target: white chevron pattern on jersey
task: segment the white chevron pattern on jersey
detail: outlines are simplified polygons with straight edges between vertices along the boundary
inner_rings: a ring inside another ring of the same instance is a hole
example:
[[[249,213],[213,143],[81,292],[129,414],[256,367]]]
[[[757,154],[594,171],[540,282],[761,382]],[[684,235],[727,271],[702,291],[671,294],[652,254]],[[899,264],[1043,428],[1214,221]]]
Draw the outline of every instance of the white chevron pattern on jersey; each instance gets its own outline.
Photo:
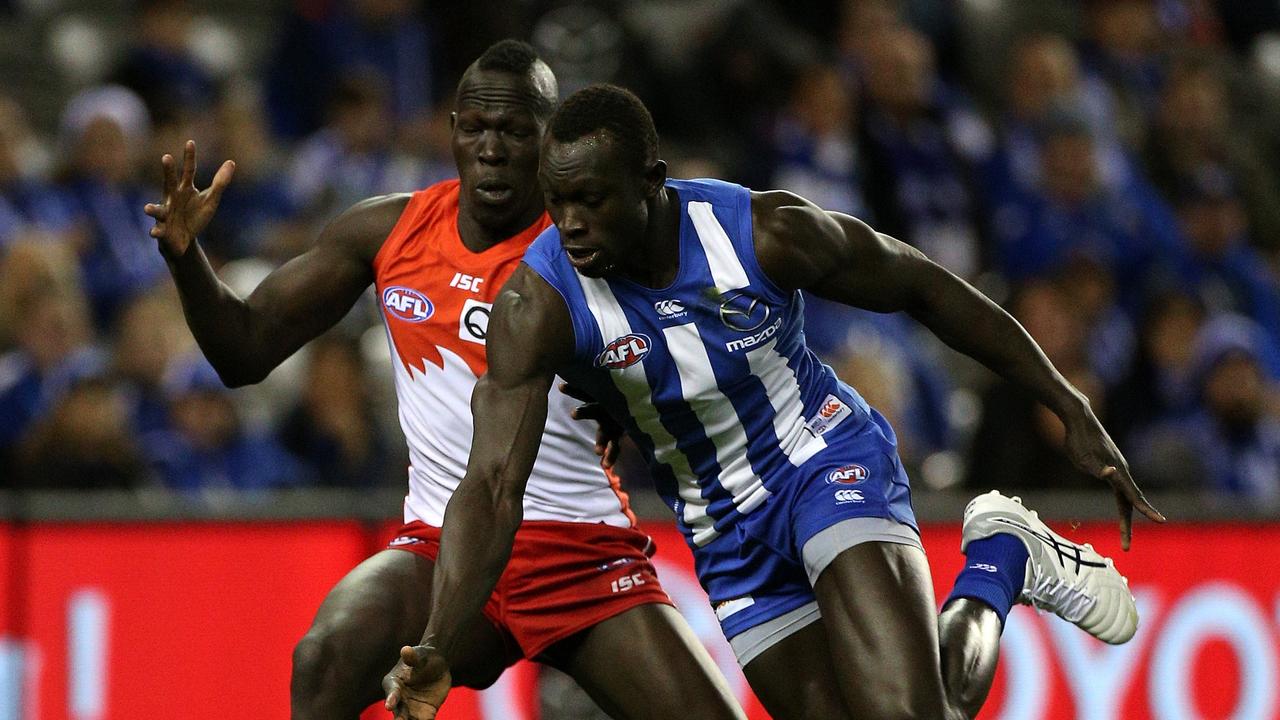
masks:
[[[693,541],[698,545],[706,544],[718,536],[713,519],[707,515],[707,501],[702,497],[696,474],[692,471],[687,457],[678,448],[675,439],[662,424],[652,400],[651,390],[646,376],[643,359],[629,367],[611,371],[610,376],[615,386],[626,399],[629,410],[639,429],[648,436],[653,446],[656,460],[668,466],[674,473],[680,498],[684,501],[683,522],[691,529]],[[607,340],[632,334],[632,327],[605,280],[585,277],[575,272],[586,298],[588,307],[597,325],[603,339]]]
[[[437,347],[442,363],[440,367],[429,361],[406,368],[397,351],[394,338],[388,328],[387,335],[395,377],[400,422],[409,448],[409,490],[404,503],[404,522],[417,520],[438,527],[442,524],[446,506],[464,476],[473,436],[470,397],[478,378],[463,359],[448,348]],[[576,402],[553,387],[548,394],[548,420],[523,499],[524,520],[571,522],[601,522],[618,527],[628,527],[632,524],[599,466],[594,451],[594,429],[591,424],[573,420],[569,412]]]

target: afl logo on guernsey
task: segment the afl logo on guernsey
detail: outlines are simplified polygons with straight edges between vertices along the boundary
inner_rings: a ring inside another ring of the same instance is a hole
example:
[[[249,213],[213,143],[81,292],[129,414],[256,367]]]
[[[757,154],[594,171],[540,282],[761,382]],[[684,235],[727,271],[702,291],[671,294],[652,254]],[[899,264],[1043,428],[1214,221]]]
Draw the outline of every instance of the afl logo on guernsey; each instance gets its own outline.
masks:
[[[865,466],[857,464],[850,464],[830,472],[827,478],[827,483],[850,484],[854,484],[866,479],[870,473]]]
[[[422,293],[416,290],[401,286],[393,286],[385,289],[382,295],[382,302],[389,312],[399,319],[409,322],[416,323],[424,321],[431,317],[434,312],[434,307],[431,301]]]
[[[637,363],[649,352],[651,345],[650,339],[646,335],[633,333],[618,338],[609,343],[597,357],[595,362],[596,366],[614,370],[627,368]]]

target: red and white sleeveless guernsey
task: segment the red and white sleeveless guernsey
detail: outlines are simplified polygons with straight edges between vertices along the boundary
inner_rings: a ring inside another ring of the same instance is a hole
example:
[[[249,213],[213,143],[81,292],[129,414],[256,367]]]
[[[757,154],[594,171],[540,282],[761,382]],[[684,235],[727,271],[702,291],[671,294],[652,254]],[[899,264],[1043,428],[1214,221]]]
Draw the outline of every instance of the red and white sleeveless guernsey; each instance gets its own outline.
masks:
[[[409,487],[403,519],[440,527],[448,500],[465,474],[473,433],[470,399],[477,380],[486,370],[485,336],[490,309],[500,289],[519,264],[528,246],[551,222],[545,213],[523,232],[477,254],[464,247],[457,229],[459,182],[452,179],[415,192],[374,260],[376,289],[390,344],[402,428],[410,448]],[[553,387],[549,396],[548,421],[524,498],[524,520],[602,523],[617,527],[634,527],[634,517],[614,478],[603,473],[593,449],[596,424],[572,420],[569,412],[576,402]]]

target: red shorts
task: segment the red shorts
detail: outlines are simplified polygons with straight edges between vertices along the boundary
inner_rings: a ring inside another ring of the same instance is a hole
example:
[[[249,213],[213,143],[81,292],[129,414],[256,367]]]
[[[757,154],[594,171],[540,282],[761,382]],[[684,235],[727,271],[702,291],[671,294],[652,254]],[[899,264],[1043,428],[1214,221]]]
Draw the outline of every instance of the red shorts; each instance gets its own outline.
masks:
[[[513,638],[525,657],[532,659],[557,642],[637,606],[650,603],[673,604],[662,588],[649,558],[656,549],[651,539],[639,530],[596,523],[526,521],[518,528],[510,560],[482,611],[485,617],[501,632]],[[416,520],[403,526],[387,547],[418,553],[434,562],[438,554],[441,530]]]

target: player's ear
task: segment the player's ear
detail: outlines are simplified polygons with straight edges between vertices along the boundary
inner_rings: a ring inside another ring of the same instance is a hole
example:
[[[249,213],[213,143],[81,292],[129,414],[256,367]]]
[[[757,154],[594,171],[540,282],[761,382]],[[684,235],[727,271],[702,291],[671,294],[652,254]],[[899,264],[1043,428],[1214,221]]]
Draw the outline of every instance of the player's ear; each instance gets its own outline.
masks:
[[[646,195],[650,197],[655,196],[663,187],[667,178],[667,164],[661,160],[657,160],[645,171],[644,176]]]
[[[450,113],[449,120],[449,125],[451,132],[454,130],[456,124],[457,116],[457,112],[455,111]]]

